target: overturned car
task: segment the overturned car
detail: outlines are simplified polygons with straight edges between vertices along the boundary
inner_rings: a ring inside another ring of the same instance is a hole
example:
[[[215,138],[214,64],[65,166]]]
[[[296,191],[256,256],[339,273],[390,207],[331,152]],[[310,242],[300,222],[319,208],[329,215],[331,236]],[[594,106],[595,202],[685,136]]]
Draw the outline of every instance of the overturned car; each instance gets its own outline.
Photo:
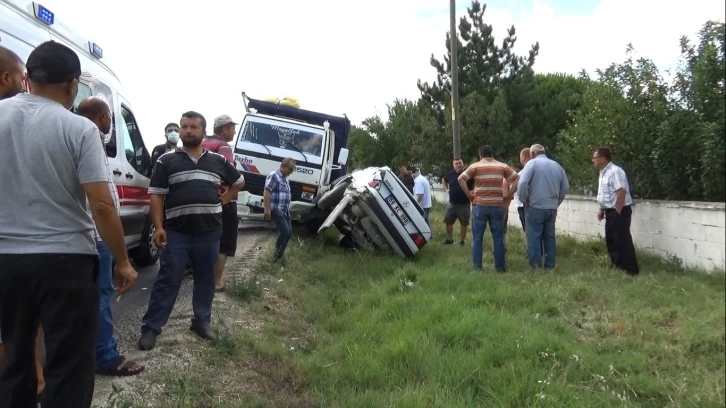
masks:
[[[413,258],[431,237],[431,230],[424,218],[424,211],[409,191],[389,167],[372,167],[358,170],[335,181],[329,190],[317,200],[317,209],[327,215],[316,233],[321,234],[334,225],[340,232],[340,245],[347,247],[355,247],[370,251],[392,250],[402,257]]]

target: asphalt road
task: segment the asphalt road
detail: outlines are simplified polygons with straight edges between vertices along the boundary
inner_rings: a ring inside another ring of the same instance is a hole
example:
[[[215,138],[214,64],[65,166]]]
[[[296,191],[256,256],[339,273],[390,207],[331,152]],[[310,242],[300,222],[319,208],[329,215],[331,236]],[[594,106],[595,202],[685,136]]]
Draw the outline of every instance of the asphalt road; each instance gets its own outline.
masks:
[[[113,300],[111,306],[115,329],[115,337],[121,348],[127,351],[134,348],[137,338],[140,334],[141,319],[146,311],[151,290],[157,277],[159,266],[158,261],[156,265],[136,269],[139,275],[133,288],[127,293]],[[244,246],[245,235],[261,231],[270,231],[274,229],[271,222],[249,222],[240,223],[238,243],[238,253],[240,246]],[[179,292],[178,298],[185,298],[191,296],[192,282],[191,277],[186,277]]]

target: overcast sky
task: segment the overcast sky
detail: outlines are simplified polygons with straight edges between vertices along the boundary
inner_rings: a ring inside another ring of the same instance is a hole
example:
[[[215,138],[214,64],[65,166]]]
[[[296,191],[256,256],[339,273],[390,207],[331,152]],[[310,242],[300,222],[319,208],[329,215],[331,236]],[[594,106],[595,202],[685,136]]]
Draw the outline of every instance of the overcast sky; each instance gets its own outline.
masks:
[[[256,98],[295,96],[303,108],[339,115],[346,113],[354,124],[369,116],[383,113],[394,98],[417,98],[416,79],[435,80],[435,70],[428,64],[432,52],[439,58],[445,51],[445,35],[448,28],[448,1],[440,0],[210,0],[189,2],[162,0],[42,0],[56,16],[103,47],[104,57],[123,82],[148,148],[163,142],[163,125],[178,121],[183,111],[198,110],[211,122],[220,113],[241,119],[244,113],[240,91]],[[623,59],[626,44],[632,42],[639,54],[652,59],[662,68],[674,66],[679,55],[678,38],[684,34],[693,36],[707,19],[724,20],[726,9],[723,0],[498,0],[487,2],[486,21],[493,25],[499,43],[510,25],[514,24],[519,38],[515,51],[525,56],[531,45],[539,40],[541,49],[535,65],[536,72],[561,72],[577,74],[583,67],[589,71]],[[464,15],[471,1],[457,1],[458,16]]]

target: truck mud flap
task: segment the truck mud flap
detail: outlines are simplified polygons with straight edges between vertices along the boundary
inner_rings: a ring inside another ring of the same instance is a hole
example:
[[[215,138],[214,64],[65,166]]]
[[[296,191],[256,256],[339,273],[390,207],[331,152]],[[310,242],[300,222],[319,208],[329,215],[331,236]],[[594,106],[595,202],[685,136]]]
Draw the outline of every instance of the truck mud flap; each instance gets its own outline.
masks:
[[[409,258],[413,258],[415,254],[411,249],[405,237],[401,236],[398,230],[388,216],[385,211],[381,208],[379,203],[373,196],[366,194],[363,199],[365,203],[373,212],[387,230],[403,253]]]

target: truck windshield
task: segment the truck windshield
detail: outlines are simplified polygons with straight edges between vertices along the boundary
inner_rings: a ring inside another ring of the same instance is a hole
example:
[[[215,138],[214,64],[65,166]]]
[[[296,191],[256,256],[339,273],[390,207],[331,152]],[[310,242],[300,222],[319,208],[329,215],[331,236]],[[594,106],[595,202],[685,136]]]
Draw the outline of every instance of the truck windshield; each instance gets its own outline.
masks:
[[[296,124],[264,118],[251,117],[249,115],[244,122],[240,134],[240,140],[254,143],[258,143],[271,147],[300,152],[306,157],[312,156],[321,157],[323,148],[324,132],[322,129]]]

